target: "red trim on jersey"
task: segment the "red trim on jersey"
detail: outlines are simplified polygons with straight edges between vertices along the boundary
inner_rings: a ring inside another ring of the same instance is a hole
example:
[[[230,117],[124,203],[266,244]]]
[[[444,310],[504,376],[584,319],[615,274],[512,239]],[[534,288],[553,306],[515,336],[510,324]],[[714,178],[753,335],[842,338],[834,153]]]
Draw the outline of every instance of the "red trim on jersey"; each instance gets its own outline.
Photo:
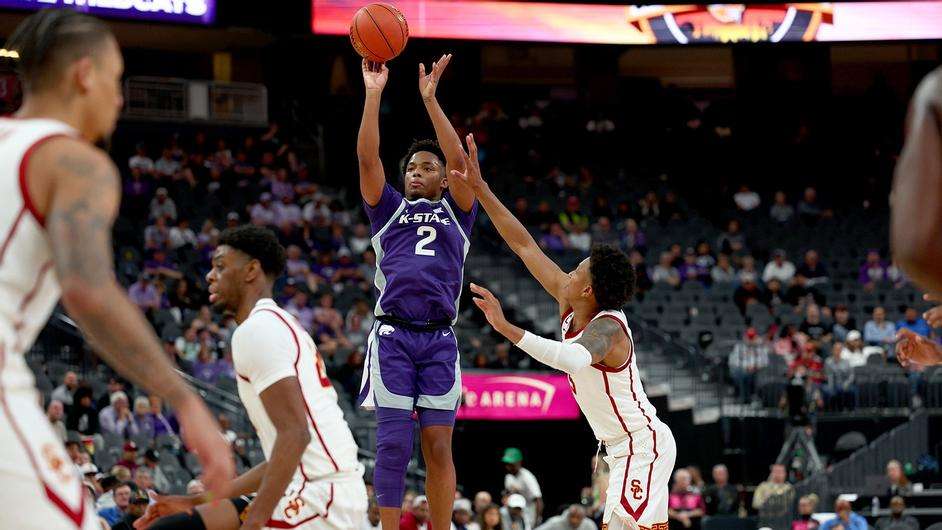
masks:
[[[613,315],[605,314],[598,318],[608,318],[616,321],[622,329],[629,343],[629,351],[628,356],[625,362],[617,368],[608,366],[604,364],[601,361],[592,365],[595,368],[605,372],[615,373],[623,371],[631,363],[634,348],[633,347],[633,342],[626,326],[621,320]]]
[[[323,514],[316,514],[303,520],[293,524],[281,520],[271,519],[267,521],[266,526],[272,528],[288,529],[295,528],[312,520],[322,517],[327,518],[334,498],[334,484],[330,483],[330,495]]]
[[[33,454],[30,450],[25,437],[16,422],[7,402],[5,390],[2,385],[2,377],[0,377],[0,408],[8,420],[15,437],[24,450],[39,482],[42,484],[45,494],[51,503],[73,522],[76,528],[80,530],[85,519],[86,501],[86,489],[80,485],[80,505],[77,511],[68,506],[49,485],[44,479]],[[0,374],[2,374],[5,363],[5,347],[0,343]]]
[[[19,307],[20,312],[24,311],[29,303],[30,303],[37,293],[46,274],[49,271],[53,264],[53,260],[48,260],[40,267],[39,272],[33,285],[24,297]]]
[[[561,323],[565,321],[565,320],[569,315],[573,313],[573,309],[570,307],[564,312],[560,318]]]
[[[45,227],[45,218],[38,210],[32,200],[28,190],[27,175],[28,165],[30,158],[38,147],[52,139],[62,137],[69,137],[69,135],[64,133],[54,133],[42,137],[33,142],[25,152],[20,162],[19,169],[19,186],[22,197],[24,208],[30,212],[41,226]]]
[[[247,377],[237,372],[236,373],[237,377],[243,380],[248,383],[251,383],[251,380]]]
[[[17,229],[22,219],[26,213],[26,207],[21,208],[9,230],[3,241],[0,245],[0,263],[2,263],[5,253],[14,236]]]
[[[656,432],[651,426],[651,419],[646,413],[637,397],[633,384],[633,371],[629,366],[628,370],[629,378],[629,388],[642,416],[648,421],[646,426],[651,433],[654,456],[648,470],[647,483],[645,490],[645,499],[639,506],[637,511],[632,510],[626,496],[624,487],[626,482],[630,466],[626,466],[625,477],[623,481],[622,495],[620,501],[622,505],[628,512],[634,516],[636,521],[643,512],[648,504],[651,479],[653,472],[653,468],[658,457]],[[631,355],[633,356],[633,350]]]
[[[298,368],[298,364],[300,360],[301,353],[300,342],[294,329],[287,321],[284,317],[274,310],[267,308],[260,308],[259,311],[267,311],[273,314],[286,325],[291,332],[296,346],[297,354],[294,366],[299,382],[301,377]],[[333,466],[335,471],[339,471],[339,467],[334,458],[327,447],[314,419],[306,400],[302,400],[308,417],[313,427],[318,439],[328,458]],[[304,475],[303,464],[301,466],[302,475]],[[303,396],[303,386],[302,389],[302,398]]]
[[[577,335],[583,332],[588,325],[595,319],[599,312],[592,314],[586,324],[577,330],[574,331],[570,329],[565,334],[565,339],[572,339]]]

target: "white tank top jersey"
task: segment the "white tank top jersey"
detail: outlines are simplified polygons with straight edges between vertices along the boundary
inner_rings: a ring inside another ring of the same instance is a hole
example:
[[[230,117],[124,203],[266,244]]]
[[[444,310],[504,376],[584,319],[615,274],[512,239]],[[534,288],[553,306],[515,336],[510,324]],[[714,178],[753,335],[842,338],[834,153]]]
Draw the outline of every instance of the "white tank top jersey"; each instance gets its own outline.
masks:
[[[24,356],[48,320],[60,296],[60,288],[53,266],[53,254],[44,230],[44,220],[35,207],[27,190],[26,173],[31,155],[39,145],[52,138],[63,136],[78,137],[77,132],[69,126],[56,120],[0,118],[0,386],[6,391],[15,392],[34,388],[34,379],[25,362]]]
[[[600,311],[590,322],[603,318],[611,318],[621,325],[628,338],[629,349],[627,361],[620,367],[614,368],[598,363],[586,367],[569,376],[570,384],[575,398],[598,440],[609,446],[625,440],[630,434],[642,429],[652,429],[662,423],[657,417],[655,408],[649,401],[641,384],[632,334],[623,311]],[[562,318],[562,334],[564,343],[572,343],[579,339],[585,329],[571,330],[574,314],[570,309]]]
[[[234,332],[232,340],[233,363],[237,375],[239,396],[259,437],[266,459],[270,459],[277,432],[262,403],[260,396],[265,389],[285,377],[297,377],[302,392],[311,440],[303,455],[294,480],[304,483],[348,473],[363,473],[357,458],[357,446],[337,402],[338,394],[327,377],[324,364],[311,338],[290,314],[283,310],[271,299],[261,299],[256,305],[248,317]]]

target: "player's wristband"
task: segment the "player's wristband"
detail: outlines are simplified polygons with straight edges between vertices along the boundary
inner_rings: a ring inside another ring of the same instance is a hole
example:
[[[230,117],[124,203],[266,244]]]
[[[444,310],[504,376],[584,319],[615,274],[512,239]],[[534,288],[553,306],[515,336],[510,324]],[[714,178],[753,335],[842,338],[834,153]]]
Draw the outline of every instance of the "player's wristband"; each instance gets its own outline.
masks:
[[[547,365],[571,374],[592,364],[592,357],[590,353],[583,345],[576,343],[568,343],[547,339],[525,331],[523,338],[515,345],[535,359]]]

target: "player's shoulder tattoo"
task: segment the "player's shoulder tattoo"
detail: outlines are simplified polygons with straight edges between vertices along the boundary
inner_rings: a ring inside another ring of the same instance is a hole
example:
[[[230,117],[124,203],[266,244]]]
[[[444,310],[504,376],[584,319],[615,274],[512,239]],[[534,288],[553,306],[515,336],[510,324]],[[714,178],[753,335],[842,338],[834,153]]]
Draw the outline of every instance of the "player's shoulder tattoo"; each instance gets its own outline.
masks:
[[[576,342],[586,348],[590,353],[592,357],[593,363],[599,362],[605,358],[612,346],[624,332],[621,325],[612,318],[599,318],[589,323],[582,335]]]

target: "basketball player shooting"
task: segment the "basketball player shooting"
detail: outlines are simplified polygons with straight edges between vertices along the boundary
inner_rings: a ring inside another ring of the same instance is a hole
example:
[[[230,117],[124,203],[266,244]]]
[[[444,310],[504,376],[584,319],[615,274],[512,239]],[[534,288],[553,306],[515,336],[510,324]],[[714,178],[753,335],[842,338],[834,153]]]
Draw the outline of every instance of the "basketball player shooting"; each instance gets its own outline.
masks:
[[[942,67],[929,74],[916,89],[909,110],[906,141],[895,171],[894,189],[891,198],[891,241],[894,257],[908,276],[915,282],[931,293],[942,293],[942,192]],[[925,365],[942,364],[942,347],[904,328],[898,333],[897,358],[904,364],[913,363]],[[942,314],[942,308],[937,307],[924,315],[930,321],[931,313]]]
[[[377,409],[377,455],[374,482],[383,528],[398,528],[405,475],[414,445],[414,411],[421,427],[421,445],[427,468],[426,492],[429,500],[433,528],[449,528],[456,484],[451,448],[453,428],[461,391],[457,341],[452,330],[462,287],[464,262],[470,245],[469,238],[477,208],[473,193],[461,182],[448,181],[448,171],[463,168],[465,157],[461,142],[435,97],[438,82],[451,57],[445,54],[427,74],[423,65],[419,65],[419,89],[440,143],[424,140],[411,145],[400,166],[405,181],[402,194],[387,183],[379,152],[379,110],[381,95],[389,74],[387,66],[364,61],[362,67],[366,96],[357,145],[361,192],[371,225],[373,246],[377,257],[376,287],[379,293],[375,309],[377,319],[369,337],[367,362],[359,402],[364,407]]]
[[[24,357],[60,299],[101,358],[119,373],[152,395],[161,396],[177,411],[185,444],[201,458],[206,486],[216,491],[233,476],[232,454],[204,403],[176,374],[150,325],[115,279],[111,231],[120,201],[120,173],[107,155],[92,144],[111,136],[122,104],[121,78],[124,65],[119,47],[108,27],[94,18],[64,9],[41,11],[26,18],[7,40],[6,47],[18,53],[17,69],[23,88],[23,105],[13,118],[0,118],[0,410],[0,505],[0,528],[28,530],[89,530],[101,528],[80,477],[37,402],[33,378]]]
[[[233,363],[238,379],[238,392],[262,445],[266,460],[231,482],[228,489],[234,497],[228,501],[214,502],[205,495],[157,497],[135,528],[159,530],[257,530],[263,528],[295,528],[305,530],[348,530],[359,526],[367,509],[367,495],[362,476],[363,468],[357,459],[357,446],[337,402],[337,393],[327,377],[325,367],[312,340],[296,320],[272,300],[272,287],[285,268],[286,255],[273,232],[266,228],[249,225],[223,231],[212,259],[212,268],[207,277],[211,302],[216,310],[233,314],[238,324],[232,338]]]
[[[486,288],[473,284],[474,302],[494,329],[536,360],[567,373],[574,396],[598,440],[605,445],[611,475],[606,497],[617,502],[607,502],[603,517],[603,529],[614,530],[629,529],[668,530],[668,485],[676,458],[676,445],[669,427],[659,420],[641,385],[631,331],[621,307],[628,302],[634,291],[635,274],[627,256],[613,246],[596,246],[574,271],[566,274],[543,252],[526,229],[500,201],[482,178],[473,135],[467,136],[466,172],[451,171],[452,180],[461,180],[471,188],[504,240],[551,296],[559,303],[563,341],[545,339],[511,324],[504,316],[499,300]]]

